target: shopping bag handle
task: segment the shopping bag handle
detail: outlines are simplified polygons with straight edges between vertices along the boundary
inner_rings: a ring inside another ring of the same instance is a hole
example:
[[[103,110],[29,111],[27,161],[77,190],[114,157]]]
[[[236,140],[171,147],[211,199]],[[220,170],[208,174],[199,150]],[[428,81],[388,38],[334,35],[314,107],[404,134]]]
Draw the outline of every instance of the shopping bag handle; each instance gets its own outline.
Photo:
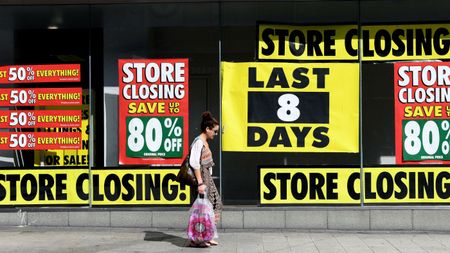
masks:
[[[203,194],[199,193],[198,192],[198,197],[202,199],[204,199],[207,194],[208,190],[208,188],[205,188],[205,192]]]

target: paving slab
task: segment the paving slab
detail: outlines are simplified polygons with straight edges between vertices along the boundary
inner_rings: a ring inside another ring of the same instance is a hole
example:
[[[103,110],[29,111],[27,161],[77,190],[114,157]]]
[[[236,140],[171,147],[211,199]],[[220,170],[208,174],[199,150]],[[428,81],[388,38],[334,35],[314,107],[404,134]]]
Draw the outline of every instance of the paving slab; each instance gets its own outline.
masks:
[[[1,252],[25,253],[44,252],[72,253],[107,252],[119,253],[162,252],[224,252],[306,252],[310,253],[363,252],[378,252],[382,253],[397,252],[429,253],[440,252],[450,252],[450,237],[450,233],[432,232],[384,232],[350,231],[346,230],[340,231],[295,230],[253,229],[229,230],[219,229],[219,245],[211,248],[201,249],[188,247],[187,235],[184,229],[170,229],[162,230],[138,228],[84,227],[0,227],[0,238]]]

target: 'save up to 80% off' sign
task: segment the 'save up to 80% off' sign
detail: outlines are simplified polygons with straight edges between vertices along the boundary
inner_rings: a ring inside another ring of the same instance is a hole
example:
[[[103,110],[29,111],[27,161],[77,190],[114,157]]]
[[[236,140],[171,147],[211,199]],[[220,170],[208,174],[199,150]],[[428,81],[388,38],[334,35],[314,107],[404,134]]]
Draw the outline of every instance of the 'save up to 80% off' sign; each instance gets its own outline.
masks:
[[[403,159],[412,161],[428,159],[433,160],[437,159],[442,160],[450,160],[450,154],[449,156],[450,146],[449,142],[450,132],[450,124],[449,120],[432,119],[434,120],[403,120]]]
[[[126,117],[127,131],[126,135],[127,141],[127,148],[126,152],[128,157],[164,157],[169,158],[182,156],[183,148],[183,117]]]

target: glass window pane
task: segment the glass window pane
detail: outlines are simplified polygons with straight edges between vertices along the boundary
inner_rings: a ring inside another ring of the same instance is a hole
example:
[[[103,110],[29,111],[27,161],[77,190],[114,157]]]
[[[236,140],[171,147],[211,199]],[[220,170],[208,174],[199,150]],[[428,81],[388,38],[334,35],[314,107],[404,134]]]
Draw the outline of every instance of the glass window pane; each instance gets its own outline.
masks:
[[[271,24],[308,25],[357,24],[358,18],[358,1],[301,1],[295,2],[274,1],[270,2],[222,2],[222,60],[233,62],[254,62],[257,58],[257,49],[258,23],[262,22]],[[272,152],[268,153],[262,152],[258,153],[252,152],[223,152],[222,156],[223,168],[223,196],[226,204],[238,203],[255,204],[259,200],[258,191],[258,165],[293,166],[335,166],[339,165],[358,166],[360,161],[359,153],[294,153]]]

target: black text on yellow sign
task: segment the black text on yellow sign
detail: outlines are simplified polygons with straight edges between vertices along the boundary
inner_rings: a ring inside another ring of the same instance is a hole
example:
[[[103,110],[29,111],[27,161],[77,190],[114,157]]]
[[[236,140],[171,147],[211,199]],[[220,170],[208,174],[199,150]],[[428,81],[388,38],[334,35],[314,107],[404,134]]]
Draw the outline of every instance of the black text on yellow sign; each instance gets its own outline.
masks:
[[[258,58],[268,60],[357,60],[358,32],[356,25],[328,26],[300,26],[280,25],[260,24],[259,29]]]
[[[95,170],[91,172],[91,180],[88,169],[70,169],[66,170],[56,169],[52,170],[46,169],[37,169],[29,170],[23,169],[21,170],[4,170],[0,175],[0,206],[52,205],[89,205],[90,193],[93,206],[94,205],[185,205],[190,203],[190,190],[188,186],[178,184],[175,180],[177,169],[138,170]],[[89,191],[92,180],[93,190]]]
[[[361,182],[363,182],[363,204],[450,204],[450,173],[446,167],[429,168],[419,167],[404,167],[384,168],[363,168],[363,180],[361,180],[360,169],[350,168],[261,168],[259,181],[260,185],[260,204],[265,205],[274,205],[323,204],[356,204],[361,202]]]
[[[437,59],[450,59],[450,24],[405,24],[370,26],[361,26],[361,33],[359,37],[357,25],[317,26],[301,26],[261,24],[259,28],[258,58],[266,60],[358,60],[358,36],[361,41],[361,59],[367,61],[404,60]]]
[[[450,203],[450,173],[447,167],[426,168],[422,167],[409,167],[401,168],[398,167],[394,168],[364,168],[364,203],[369,204],[394,204],[421,203],[425,204],[430,203]]]
[[[150,170],[95,170],[92,177],[94,189],[92,203],[94,205],[185,205],[190,203],[190,188],[185,185],[181,185],[175,181],[178,169],[162,169],[158,170],[152,169]]]
[[[90,177],[87,169],[78,169],[62,170],[58,169],[52,170],[47,169],[37,170],[23,169],[21,170],[3,170],[0,174],[0,205],[5,206],[19,205],[23,206],[28,205],[88,205],[88,198],[83,197],[83,193],[89,191],[89,182],[82,179]]]
[[[358,68],[357,64],[347,63],[331,64],[317,63],[313,64],[273,63],[234,63],[222,62],[223,86],[222,110],[224,131],[223,138],[223,151],[272,152],[358,152]]]
[[[359,194],[360,190],[359,169],[351,168],[260,168],[260,202],[262,205],[305,204],[360,204]]]

